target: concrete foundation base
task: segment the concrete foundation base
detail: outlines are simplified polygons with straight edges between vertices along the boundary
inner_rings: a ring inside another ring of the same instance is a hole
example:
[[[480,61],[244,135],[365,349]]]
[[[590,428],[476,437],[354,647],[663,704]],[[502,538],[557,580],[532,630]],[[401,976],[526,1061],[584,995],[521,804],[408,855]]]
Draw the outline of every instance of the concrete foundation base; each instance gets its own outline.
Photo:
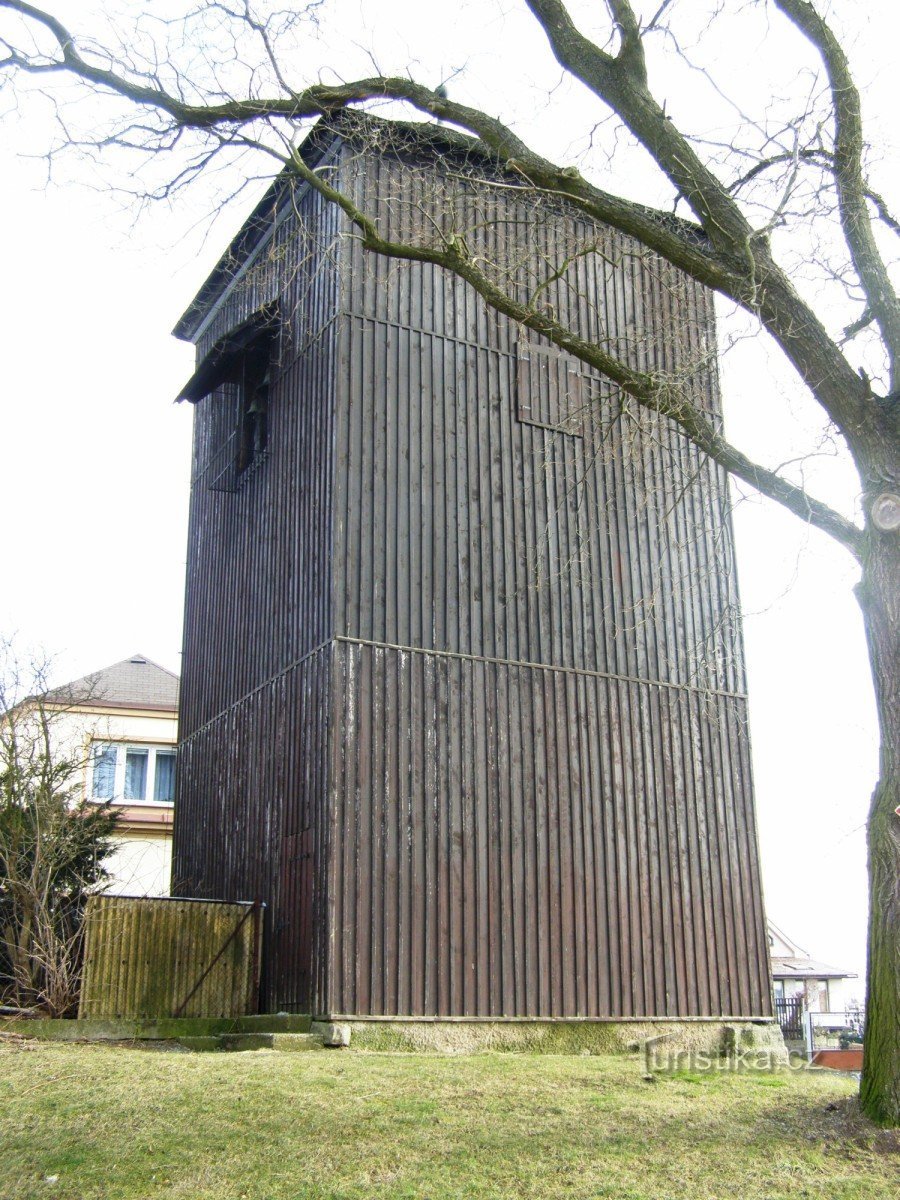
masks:
[[[348,1047],[358,1051],[457,1054],[492,1052],[558,1054],[641,1054],[649,1071],[708,1068],[722,1062],[763,1070],[788,1064],[788,1055],[779,1025],[766,1021],[714,1019],[633,1021],[600,1020],[356,1019],[349,1017],[312,1021],[308,1015],[262,1015],[230,1019],[88,1020],[19,1020],[0,1022],[0,1032],[50,1040],[177,1042],[191,1050],[226,1050],[267,1048],[296,1050]]]
[[[742,1057],[748,1060],[758,1053],[761,1066],[786,1065],[788,1057],[779,1025],[772,1022],[713,1020],[597,1021],[537,1020],[487,1021],[465,1020],[354,1020],[351,1016],[339,1019],[350,1028],[352,1048],[359,1050],[464,1054],[494,1052],[569,1054],[652,1053],[660,1070],[679,1056]]]

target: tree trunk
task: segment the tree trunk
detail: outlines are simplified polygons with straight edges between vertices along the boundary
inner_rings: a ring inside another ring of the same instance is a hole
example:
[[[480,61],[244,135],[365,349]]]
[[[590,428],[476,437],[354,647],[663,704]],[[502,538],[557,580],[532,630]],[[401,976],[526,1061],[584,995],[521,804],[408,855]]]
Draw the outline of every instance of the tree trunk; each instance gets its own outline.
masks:
[[[868,939],[867,1000],[864,1066],[860,1090],[861,1107],[870,1118],[882,1125],[900,1126],[900,661],[897,644],[900,615],[900,542],[896,532],[885,533],[869,530],[862,577],[857,593],[863,613],[875,688],[881,738],[879,779],[872,800],[868,824],[868,861],[870,896]]]

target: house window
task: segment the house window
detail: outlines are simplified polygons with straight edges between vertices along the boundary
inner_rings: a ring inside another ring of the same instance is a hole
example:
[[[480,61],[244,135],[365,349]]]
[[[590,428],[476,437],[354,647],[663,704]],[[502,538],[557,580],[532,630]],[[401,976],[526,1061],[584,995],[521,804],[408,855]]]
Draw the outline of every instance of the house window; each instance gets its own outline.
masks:
[[[170,747],[95,742],[92,747],[90,794],[93,799],[132,803],[170,803],[174,801],[175,749]]]

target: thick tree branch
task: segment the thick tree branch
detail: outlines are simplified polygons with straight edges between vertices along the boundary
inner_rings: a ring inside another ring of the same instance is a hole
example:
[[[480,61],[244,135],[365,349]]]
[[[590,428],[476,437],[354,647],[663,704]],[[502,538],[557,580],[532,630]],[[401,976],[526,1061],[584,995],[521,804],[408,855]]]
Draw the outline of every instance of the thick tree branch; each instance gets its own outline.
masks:
[[[285,97],[234,100],[212,105],[189,105],[162,89],[138,83],[112,71],[91,66],[80,53],[71,34],[52,16],[20,0],[0,0],[0,6],[32,18],[52,33],[64,55],[60,61],[35,63],[14,52],[0,64],[28,71],[65,71],[135,102],[168,114],[179,126],[204,131],[223,125],[235,125],[261,119],[296,121],[325,115],[373,99],[393,99],[406,102],[426,115],[448,121],[475,136],[503,163],[535,184],[567,197],[587,214],[637,238],[708,285],[725,287],[728,282],[709,252],[700,230],[666,214],[595,188],[571,168],[560,168],[533,152],[501,121],[405,78],[376,76],[339,85],[314,85]]]
[[[648,90],[646,67],[637,19],[628,0],[611,0],[610,7],[622,35],[622,48],[617,56],[610,56],[578,30],[561,0],[526,0],[544,30],[558,63],[613,109],[635,137],[644,145],[678,192],[690,205],[716,249],[738,260],[747,256],[753,231],[745,217]]]
[[[678,189],[697,202],[694,206],[704,223],[706,238],[689,224],[595,188],[572,169],[560,168],[533,152],[499,120],[403,77],[376,77],[336,85],[315,85],[287,97],[234,100],[208,106],[188,104],[162,90],[89,64],[77,48],[71,33],[54,18],[22,0],[0,0],[0,6],[34,19],[52,34],[64,58],[54,66],[138,103],[166,113],[180,126],[204,130],[268,119],[294,121],[330,113],[370,100],[388,98],[404,101],[426,115],[448,121],[473,134],[506,165],[531,183],[568,198],[590,216],[633,236],[706,285],[722,292],[755,314],[780,345],[833,421],[846,428],[857,424],[860,404],[869,394],[839,348],[772,261],[765,243],[758,240],[725,187],[711,174],[646,89],[637,25],[627,0],[615,0],[616,18],[631,49],[625,57],[609,55],[577,32],[560,0],[528,0],[551,37],[559,61],[609,103],[650,151]]]
[[[729,285],[713,284],[755,315],[779,345],[831,419],[846,432],[854,450],[853,434],[873,411],[869,391],[811,308],[805,303],[773,259],[766,239],[755,234],[726,186],[703,164],[685,136],[680,132],[648,91],[642,57],[637,67],[637,51],[632,44],[628,55],[610,56],[578,31],[561,0],[526,0],[545,31],[557,60],[617,114],[697,214]],[[637,22],[629,0],[610,0],[611,11],[623,35],[623,44],[632,42]]]
[[[286,96],[232,100],[208,105],[188,103],[142,76],[135,80],[87,61],[70,33],[55,17],[21,0],[0,0],[0,7],[36,22],[52,36],[61,57],[53,61],[12,52],[5,65],[25,70],[62,71],[168,116],[178,129],[194,128],[221,138],[257,121],[294,122],[337,112],[372,99],[395,99],[475,135],[476,144],[529,184],[569,200],[590,217],[629,234],[702,283],[727,295],[759,317],[828,413],[851,437],[869,390],[771,258],[766,242],[757,238],[728,190],[707,168],[649,93],[639,23],[628,0],[609,0],[622,39],[617,55],[610,55],[578,32],[560,0],[528,0],[562,65],[606,101],[647,148],[702,221],[702,231],[687,222],[597,189],[572,168],[561,168],[534,153],[500,120],[405,78],[377,76],[338,85],[314,85]],[[551,332],[545,317],[519,307],[478,272],[471,262],[448,246],[431,260],[464,276],[492,304],[603,371],[646,406],[670,416],[716,461],[853,549],[859,532],[853,525],[778,476],[755,465],[722,440],[702,416],[650,379],[636,376],[621,363],[558,327]],[[359,224],[361,213],[351,217],[363,231],[370,247],[395,257],[428,257],[429,251],[387,243]],[[444,128],[441,137],[452,137],[454,131]]]
[[[548,315],[516,300],[489,278],[458,235],[448,235],[442,247],[430,247],[393,241],[382,236],[373,220],[344,193],[335,188],[295,153],[290,161],[294,171],[326,199],[338,205],[360,232],[366,249],[385,256],[410,261],[427,262],[445,268],[466,280],[491,307],[552,341],[555,345],[609,377],[646,409],[669,418],[710,458],[763,494],[839,541],[858,559],[861,551],[861,530],[843,516],[777,474],[755,463],[724,438],[705,415],[673,381],[633,369],[595,343],[586,341]]]
[[[852,77],[846,55],[829,26],[806,0],[776,0],[776,5],[806,37],[820,54],[827,70],[834,108],[835,130],[834,171],[842,226],[854,265],[890,355],[892,372],[891,387],[894,391],[900,384],[900,300],[893,288],[885,265],[877,247],[866,202],[866,192],[862,170],[863,136],[860,96]]]

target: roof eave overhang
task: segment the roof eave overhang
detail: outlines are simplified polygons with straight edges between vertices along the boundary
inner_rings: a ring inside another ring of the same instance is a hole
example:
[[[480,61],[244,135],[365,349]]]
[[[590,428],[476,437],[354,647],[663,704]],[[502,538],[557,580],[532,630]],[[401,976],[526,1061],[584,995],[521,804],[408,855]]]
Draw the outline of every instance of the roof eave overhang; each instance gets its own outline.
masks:
[[[857,973],[846,971],[834,970],[821,970],[805,971],[787,968],[780,969],[773,967],[772,977],[776,979],[791,979],[808,980],[858,978]]]
[[[173,335],[183,341],[195,342],[206,317],[216,305],[242,265],[272,230],[274,221],[285,197],[296,183],[296,177],[286,166],[275,178],[229,245],[193,299],[172,330]],[[313,128],[298,150],[307,166],[315,166],[323,159],[334,144],[341,140],[341,134],[320,120]]]
[[[176,402],[187,400],[195,404],[226,382],[235,380],[235,370],[239,368],[242,357],[255,348],[262,347],[267,355],[277,333],[279,321],[279,307],[277,302],[262,307],[220,339],[204,357],[176,397]]]

